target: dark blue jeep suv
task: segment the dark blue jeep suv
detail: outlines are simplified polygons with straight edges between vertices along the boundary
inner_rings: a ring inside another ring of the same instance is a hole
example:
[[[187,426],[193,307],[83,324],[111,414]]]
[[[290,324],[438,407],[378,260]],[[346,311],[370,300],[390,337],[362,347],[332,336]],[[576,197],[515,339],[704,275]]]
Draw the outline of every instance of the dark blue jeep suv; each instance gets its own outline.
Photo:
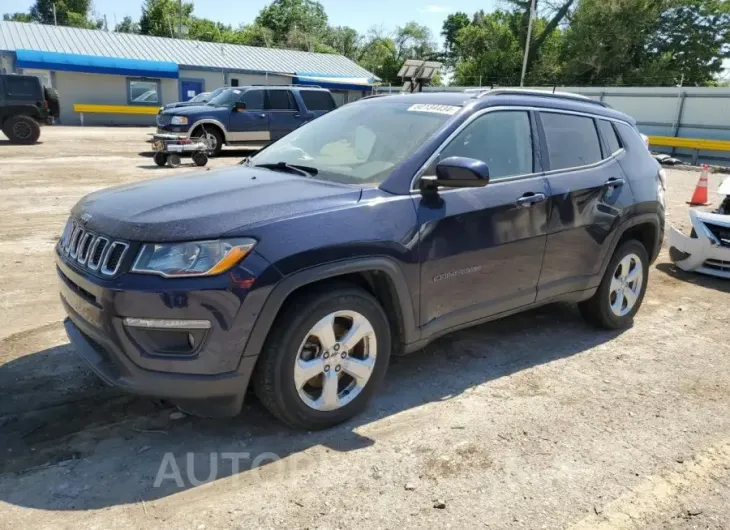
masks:
[[[306,124],[235,167],[138,183],[93,193],[74,206],[56,253],[68,334],[78,352],[105,382],[135,393],[168,398],[183,409],[202,414],[237,414],[250,384],[268,409],[293,428],[319,429],[344,421],[363,409],[386,372],[390,355],[410,352],[447,333],[554,301],[576,301],[589,322],[612,329],[628,327],[643,301],[650,265],[658,254],[664,231],[664,178],[630,117],[594,102],[564,95],[495,90],[480,94],[421,94],[365,98]]]

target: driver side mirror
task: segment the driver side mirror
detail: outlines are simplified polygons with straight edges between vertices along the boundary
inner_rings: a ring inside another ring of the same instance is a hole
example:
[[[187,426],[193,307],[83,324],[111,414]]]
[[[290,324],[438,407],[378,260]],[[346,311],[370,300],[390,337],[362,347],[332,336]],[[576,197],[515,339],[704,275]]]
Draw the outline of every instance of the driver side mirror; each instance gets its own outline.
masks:
[[[242,111],[246,110],[246,104],[242,102],[236,102],[234,105],[234,110],[237,111]]]
[[[489,170],[487,164],[480,160],[463,157],[449,157],[439,162],[436,168],[436,176],[422,176],[420,179],[420,186],[421,190],[435,190],[440,186],[454,188],[477,187],[483,187],[487,185],[489,181]]]

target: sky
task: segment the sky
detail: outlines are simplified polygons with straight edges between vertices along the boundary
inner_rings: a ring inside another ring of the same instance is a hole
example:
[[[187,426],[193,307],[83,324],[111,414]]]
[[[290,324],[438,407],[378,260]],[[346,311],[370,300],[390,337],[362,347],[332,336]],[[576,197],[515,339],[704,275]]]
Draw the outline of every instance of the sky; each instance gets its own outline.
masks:
[[[441,42],[440,34],[443,22],[450,12],[461,11],[471,14],[480,9],[492,11],[501,0],[319,0],[323,5],[329,17],[329,24],[349,26],[364,34],[372,27],[382,27],[389,30],[411,21],[415,21],[430,28],[435,39]],[[225,2],[221,0],[194,0],[194,15],[234,25],[252,22],[258,13],[271,0],[241,0]],[[141,12],[142,0],[93,0],[93,9],[99,16],[106,15],[110,29],[125,16],[129,15],[138,20]],[[28,12],[34,0],[1,0],[0,5],[0,13]]]

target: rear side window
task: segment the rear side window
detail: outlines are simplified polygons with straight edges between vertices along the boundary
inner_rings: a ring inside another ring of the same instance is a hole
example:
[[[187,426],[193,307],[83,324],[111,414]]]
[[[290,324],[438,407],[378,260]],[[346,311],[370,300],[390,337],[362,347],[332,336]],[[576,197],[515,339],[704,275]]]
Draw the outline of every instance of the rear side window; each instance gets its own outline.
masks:
[[[528,113],[523,111],[497,111],[488,113],[476,119],[464,128],[444,149],[439,156],[441,160],[454,156],[466,157],[484,161],[489,167],[490,179],[529,174],[533,172],[533,156],[531,126]]]
[[[40,96],[38,78],[14,76],[10,75],[4,77],[5,86],[5,90],[8,96],[13,97],[26,97],[39,98]]]
[[[329,111],[335,109],[335,103],[330,93],[323,91],[300,90],[300,94],[307,108],[312,111]]]
[[[608,154],[611,155],[619,151],[622,147],[615,130],[611,122],[604,120],[598,120],[598,125],[602,136],[608,147]]]
[[[289,90],[267,90],[269,102],[268,110],[285,110],[289,111],[293,110],[297,110],[297,108]]]
[[[246,106],[247,110],[264,110],[264,96],[265,94],[263,90],[257,90],[249,90],[244,93],[242,101]]]
[[[564,114],[541,112],[541,118],[547,143],[551,170],[558,170],[583,166],[599,162],[602,158],[599,138],[593,119],[588,117]]]

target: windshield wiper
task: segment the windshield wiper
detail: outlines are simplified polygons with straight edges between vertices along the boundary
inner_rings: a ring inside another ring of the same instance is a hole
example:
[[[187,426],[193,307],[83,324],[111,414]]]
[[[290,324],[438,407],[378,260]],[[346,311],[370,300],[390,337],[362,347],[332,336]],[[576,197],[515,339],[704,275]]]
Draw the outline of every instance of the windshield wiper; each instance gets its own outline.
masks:
[[[311,177],[317,175],[319,171],[317,168],[306,166],[286,163],[282,161],[277,163],[268,163],[255,165],[252,167],[259,167],[274,170],[283,171],[287,171],[291,173],[296,173],[304,176]]]

